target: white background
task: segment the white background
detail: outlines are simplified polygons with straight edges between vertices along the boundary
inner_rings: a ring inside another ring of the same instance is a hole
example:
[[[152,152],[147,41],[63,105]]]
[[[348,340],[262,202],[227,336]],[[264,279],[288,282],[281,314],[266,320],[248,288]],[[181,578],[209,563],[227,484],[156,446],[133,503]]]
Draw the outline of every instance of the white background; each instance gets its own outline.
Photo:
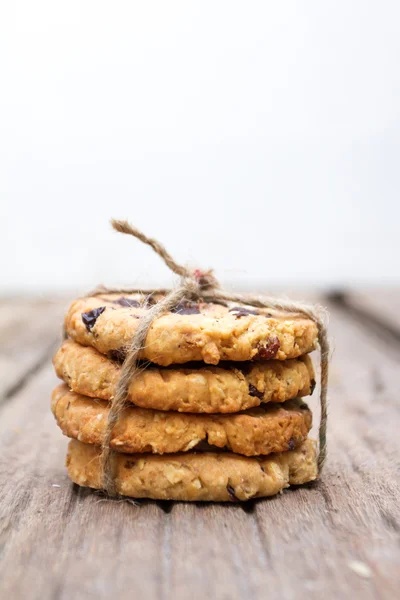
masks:
[[[147,233],[161,239],[179,261],[205,267],[214,266],[223,283],[250,287],[286,284],[325,286],[400,283],[399,276],[400,8],[398,1],[201,1],[15,1],[2,3],[0,26],[1,61],[0,120],[1,217],[0,222],[1,290],[6,293],[88,289],[98,283],[166,284],[172,278],[152,251],[111,231],[109,217],[128,218]]]

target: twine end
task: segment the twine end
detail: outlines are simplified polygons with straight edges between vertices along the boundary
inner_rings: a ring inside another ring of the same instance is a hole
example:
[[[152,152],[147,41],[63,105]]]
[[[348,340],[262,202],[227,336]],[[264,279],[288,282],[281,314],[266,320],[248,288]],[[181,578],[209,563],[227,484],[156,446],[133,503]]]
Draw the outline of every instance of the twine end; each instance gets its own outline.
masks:
[[[121,220],[112,218],[110,221],[112,228],[116,231],[122,233],[131,233],[132,229],[130,225],[127,220]]]

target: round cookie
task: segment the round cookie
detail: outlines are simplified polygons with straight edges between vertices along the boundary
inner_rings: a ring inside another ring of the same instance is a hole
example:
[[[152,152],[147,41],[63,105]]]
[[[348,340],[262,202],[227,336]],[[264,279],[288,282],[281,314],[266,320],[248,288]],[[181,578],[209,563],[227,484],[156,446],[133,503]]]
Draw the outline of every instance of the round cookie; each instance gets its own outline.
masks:
[[[150,454],[129,456],[114,453],[114,469],[116,490],[121,495],[136,498],[148,498],[162,500],[203,501],[241,501],[274,495],[291,484],[296,485],[315,480],[317,476],[316,449],[315,443],[311,440],[306,440],[298,449],[261,458],[250,458],[228,453],[205,452],[158,456]],[[70,442],[67,457],[68,474],[73,483],[97,489],[103,488],[99,463],[100,451],[99,447],[88,445],[74,440]]]
[[[301,316],[240,306],[196,302],[184,302],[154,321],[149,330],[145,346],[140,357],[162,366],[198,361],[216,365],[223,360],[240,361],[296,358],[315,349],[317,340],[317,327],[314,322]],[[72,304],[65,318],[65,329],[70,337],[81,344],[94,347],[102,353],[120,357],[124,356],[135,332],[140,317],[157,298],[138,294],[132,294],[121,297],[118,293],[79,299]]]
[[[236,453],[248,456],[263,455],[295,449],[305,440],[312,425],[312,415],[307,405],[300,400],[293,400],[282,404],[270,404],[263,408],[250,409],[237,414],[221,415],[197,415],[129,407],[122,412],[114,428],[110,445],[113,449],[123,453],[153,453],[158,454],[184,452],[193,448],[203,441],[218,448],[227,448]],[[60,385],[52,393],[52,410],[63,433],[87,444],[101,445],[107,422],[109,406],[106,402],[89,398],[69,391],[66,385]]]
[[[268,402],[282,402],[292,398],[306,396],[312,393],[315,382],[311,358],[307,355],[296,359],[281,361],[260,361],[243,364],[231,364],[218,366],[161,368],[152,366],[140,372],[130,384],[128,399],[139,407],[195,413],[234,413]],[[111,360],[91,347],[86,347],[67,339],[54,356],[53,362],[57,375],[66,382],[73,391],[88,396],[109,400],[114,397],[121,370],[120,364]]]

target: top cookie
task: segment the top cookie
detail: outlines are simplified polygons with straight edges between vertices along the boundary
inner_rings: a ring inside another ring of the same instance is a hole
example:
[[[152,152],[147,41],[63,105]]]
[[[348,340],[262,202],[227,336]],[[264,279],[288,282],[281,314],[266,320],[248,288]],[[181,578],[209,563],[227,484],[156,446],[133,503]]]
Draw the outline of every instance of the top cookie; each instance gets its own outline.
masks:
[[[243,306],[198,302],[184,302],[153,322],[148,333],[146,343],[140,357],[162,366],[203,360],[207,364],[217,365],[221,360],[240,361],[296,358],[315,349],[317,338],[317,327],[313,321],[301,316]],[[123,358],[135,332],[140,317],[160,297],[131,294],[123,296],[119,294],[105,294],[101,296],[78,299],[71,306],[65,318],[65,329],[72,339],[84,345],[91,346],[113,358]]]

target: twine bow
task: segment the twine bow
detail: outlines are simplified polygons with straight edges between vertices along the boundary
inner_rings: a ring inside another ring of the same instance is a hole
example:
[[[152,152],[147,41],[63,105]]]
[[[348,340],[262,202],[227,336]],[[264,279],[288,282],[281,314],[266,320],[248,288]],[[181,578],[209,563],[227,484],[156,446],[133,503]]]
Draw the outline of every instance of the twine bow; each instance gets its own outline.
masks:
[[[148,331],[154,320],[172,309],[183,300],[196,300],[201,299],[206,302],[220,301],[237,302],[259,308],[270,308],[304,316],[314,321],[317,326],[320,351],[320,403],[321,413],[319,429],[319,441],[318,472],[321,473],[327,454],[326,434],[327,424],[327,402],[329,351],[329,344],[326,325],[324,320],[325,312],[320,306],[287,300],[255,295],[230,293],[221,289],[211,270],[205,272],[198,269],[191,271],[186,267],[178,264],[158,241],[148,237],[127,222],[113,219],[110,223],[116,231],[133,236],[151,247],[162,258],[169,269],[180,277],[179,285],[170,290],[147,290],[143,293],[164,293],[164,297],[147,311],[140,319],[123,364],[115,396],[111,402],[106,429],[103,439],[100,463],[103,479],[103,487],[111,497],[116,495],[115,483],[113,473],[113,452],[110,447],[113,429],[118,420],[119,414],[126,404],[129,386],[132,380],[139,373],[138,360],[140,352],[145,346]],[[113,289],[101,287],[88,295],[94,296],[106,293],[135,293],[141,290],[127,289]]]

